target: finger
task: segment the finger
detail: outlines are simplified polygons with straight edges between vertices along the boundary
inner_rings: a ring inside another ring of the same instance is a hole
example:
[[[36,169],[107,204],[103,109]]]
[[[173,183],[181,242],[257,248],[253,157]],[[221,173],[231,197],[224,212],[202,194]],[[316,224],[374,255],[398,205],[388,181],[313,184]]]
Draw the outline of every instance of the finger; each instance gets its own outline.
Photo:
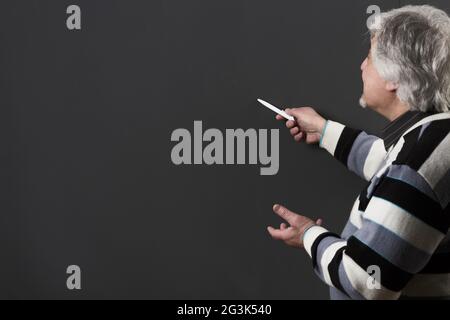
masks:
[[[316,142],[316,137],[312,135],[308,135],[306,138],[306,143],[309,144]]]
[[[295,125],[296,127],[296,123],[294,121],[290,120],[286,121],[286,127],[290,129],[294,127]]]
[[[285,223],[281,223],[280,225],[280,229],[283,230],[287,228],[287,225]]]
[[[273,207],[273,211],[277,214],[282,218],[288,222],[292,225],[294,224],[294,221],[297,215],[298,214],[296,214],[284,207],[278,204],[275,204]]]
[[[275,116],[276,120],[285,120],[285,118],[278,114]]]
[[[317,218],[316,224],[320,226],[321,226],[323,221],[320,217],[318,220]]]
[[[297,142],[300,142],[302,139],[304,135],[303,132],[301,132],[299,133],[294,136],[294,140]]]
[[[294,127],[290,129],[290,134],[294,136],[300,132],[300,129],[298,127]]]
[[[281,229],[276,229],[270,226],[268,226],[267,229],[269,233],[272,237],[273,238],[277,240],[285,240],[289,238],[289,236],[288,229],[280,230]]]

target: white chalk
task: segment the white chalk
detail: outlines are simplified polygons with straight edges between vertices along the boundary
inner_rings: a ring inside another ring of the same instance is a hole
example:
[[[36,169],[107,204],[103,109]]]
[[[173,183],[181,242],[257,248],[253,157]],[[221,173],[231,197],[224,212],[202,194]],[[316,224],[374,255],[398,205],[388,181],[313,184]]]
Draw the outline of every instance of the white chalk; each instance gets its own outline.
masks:
[[[284,111],[263,100],[261,99],[257,99],[257,101],[271,110],[280,115],[288,120],[296,121],[295,120],[295,118],[293,116],[289,115]]]

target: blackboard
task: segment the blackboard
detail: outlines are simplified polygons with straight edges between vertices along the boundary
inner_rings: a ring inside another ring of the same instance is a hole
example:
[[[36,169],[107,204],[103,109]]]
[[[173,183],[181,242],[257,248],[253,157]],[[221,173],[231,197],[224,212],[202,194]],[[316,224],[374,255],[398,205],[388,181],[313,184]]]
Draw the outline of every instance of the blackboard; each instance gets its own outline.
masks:
[[[189,0],[74,0],[9,1],[0,2],[1,193],[0,246],[3,259],[0,265],[0,298],[26,298],[255,299],[327,299],[329,289],[317,278],[305,253],[271,240],[265,228],[281,222],[271,211],[272,203],[281,203],[304,215],[323,218],[325,226],[335,232],[341,232],[354,200],[365,182],[348,171],[323,150],[293,141],[282,123],[276,122],[272,113],[258,104],[255,98],[264,98],[281,107],[312,106],[325,117],[375,133],[387,123],[382,117],[357,105],[362,90],[360,67],[369,47],[366,23],[368,5],[377,5],[384,11],[407,3],[402,1]],[[274,175],[260,175],[260,164],[207,164],[175,165],[171,159],[173,130],[184,128],[193,134],[195,121],[201,121],[204,130],[214,128],[223,133],[228,129],[279,129],[279,168]],[[80,266],[82,278],[82,290],[68,290],[66,268],[71,265]],[[66,8],[73,4],[81,8],[81,30],[68,30]],[[427,2],[449,11],[448,0]]]

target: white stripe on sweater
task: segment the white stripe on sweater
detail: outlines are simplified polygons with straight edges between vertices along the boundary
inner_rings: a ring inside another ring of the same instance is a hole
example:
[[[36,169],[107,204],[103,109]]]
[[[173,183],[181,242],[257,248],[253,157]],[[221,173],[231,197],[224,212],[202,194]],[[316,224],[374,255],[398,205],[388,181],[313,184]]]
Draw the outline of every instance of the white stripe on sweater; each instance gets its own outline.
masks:
[[[447,172],[450,168],[450,132],[441,142],[435,149],[428,158],[422,165],[418,171],[419,174],[423,176],[425,180],[429,183],[433,189],[436,185]]]
[[[354,204],[351,211],[349,220],[353,225],[359,229],[362,227],[362,212],[358,209],[360,201],[359,200],[359,196],[354,203]]]
[[[392,291],[384,287],[374,278],[373,278],[352,259],[344,253],[342,263],[347,276],[353,288],[361,294],[365,298],[369,300],[377,299],[398,299],[401,293]],[[374,284],[373,286],[369,286],[368,283]],[[379,276],[382,277],[382,274]]]
[[[341,248],[345,246],[346,246],[347,242],[345,241],[342,241],[334,243],[327,248],[324,252],[321,259],[320,264],[322,268],[323,278],[324,276],[324,281],[329,285],[334,287],[333,283],[332,283],[330,275],[328,271],[328,267],[330,263],[336,254],[337,251]]]
[[[328,230],[320,226],[313,226],[308,229],[303,236],[303,244],[305,249],[309,255],[311,258],[312,256],[311,249],[313,244],[317,237],[326,232],[330,232]]]
[[[373,196],[363,215],[364,218],[379,224],[391,231],[412,245],[430,254],[432,254],[441,240],[444,238],[444,234],[435,229],[412,215],[408,212],[396,205],[384,199]],[[415,229],[414,233],[410,232]]]
[[[379,139],[373,143],[367,156],[364,163],[363,173],[365,178],[369,181],[377,171],[379,168],[380,164],[386,156],[386,152],[383,139]]]
[[[320,147],[324,148],[333,155],[336,149],[336,147],[343,130],[344,130],[345,126],[337,122],[332,121],[328,120],[322,140],[320,144]]]
[[[402,134],[402,138],[404,136],[416,128],[426,123],[437,120],[449,119],[450,117],[450,112],[443,112],[445,113],[440,113],[429,116],[424,118],[415,124]]]

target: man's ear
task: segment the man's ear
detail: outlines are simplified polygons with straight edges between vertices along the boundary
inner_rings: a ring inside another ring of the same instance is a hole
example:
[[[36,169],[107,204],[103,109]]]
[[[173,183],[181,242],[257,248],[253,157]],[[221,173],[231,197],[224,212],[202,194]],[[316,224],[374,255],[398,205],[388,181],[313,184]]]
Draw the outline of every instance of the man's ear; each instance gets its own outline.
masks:
[[[386,90],[391,91],[389,92],[393,92],[397,90],[399,86],[397,85],[399,84],[389,81],[387,81],[385,86]]]

